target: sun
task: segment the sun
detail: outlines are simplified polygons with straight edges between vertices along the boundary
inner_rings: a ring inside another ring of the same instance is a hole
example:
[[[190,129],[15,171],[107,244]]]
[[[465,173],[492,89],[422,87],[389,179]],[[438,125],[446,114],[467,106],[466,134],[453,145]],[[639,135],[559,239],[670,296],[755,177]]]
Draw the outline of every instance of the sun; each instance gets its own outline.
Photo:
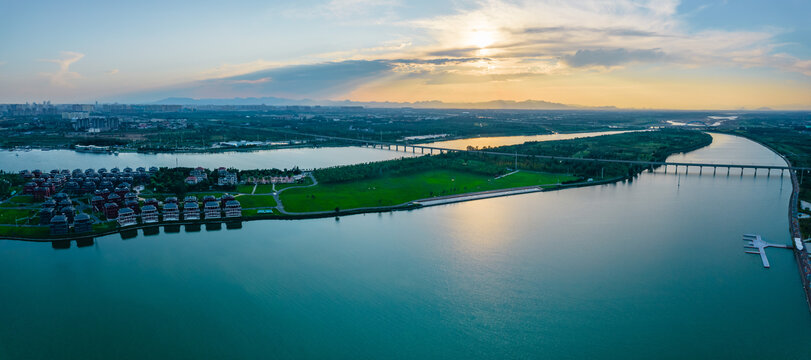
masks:
[[[480,49],[484,49],[492,45],[496,40],[497,35],[495,31],[489,30],[478,29],[474,29],[469,33],[467,42],[471,45],[476,47]]]

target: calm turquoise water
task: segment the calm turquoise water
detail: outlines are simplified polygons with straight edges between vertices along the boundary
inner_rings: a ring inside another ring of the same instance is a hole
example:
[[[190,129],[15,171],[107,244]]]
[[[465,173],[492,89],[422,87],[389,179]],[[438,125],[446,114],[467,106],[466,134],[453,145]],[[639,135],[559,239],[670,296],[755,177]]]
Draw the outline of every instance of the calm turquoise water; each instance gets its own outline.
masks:
[[[0,359],[61,359],[158,358],[308,358],[353,359],[405,358],[688,359],[811,359],[811,321],[793,258],[789,250],[768,249],[772,269],[763,269],[757,256],[743,253],[741,234],[755,231],[770,241],[789,243],[786,213],[790,187],[788,178],[744,175],[676,175],[643,173],[635,182],[459,203],[411,211],[314,220],[245,222],[242,229],[171,233],[122,240],[120,235],[98,238],[93,246],[55,250],[48,244],[0,241]],[[748,140],[717,135],[712,146],[677,158],[681,160],[701,160],[778,163],[780,158]]]

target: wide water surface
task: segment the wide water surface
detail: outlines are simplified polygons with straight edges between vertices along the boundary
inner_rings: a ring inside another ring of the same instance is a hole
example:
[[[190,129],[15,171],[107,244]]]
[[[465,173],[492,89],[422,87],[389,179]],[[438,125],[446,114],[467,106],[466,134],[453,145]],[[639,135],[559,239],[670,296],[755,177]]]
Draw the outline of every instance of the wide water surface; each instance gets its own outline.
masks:
[[[789,243],[787,209],[791,186],[789,177],[744,174],[674,174],[672,169],[642,174],[632,182],[498,198],[392,213],[358,215],[332,219],[245,222],[242,229],[171,233],[123,239],[120,234],[97,238],[94,246],[56,250],[46,243],[0,241],[0,359],[186,358],[330,358],[334,359],[425,358],[491,359],[496,358],[597,359],[811,359],[811,320],[790,250],[768,249],[771,269],[763,269],[758,256],[743,253],[742,233],[759,233],[772,242]],[[716,134],[712,146],[672,158],[684,161],[731,161],[781,165],[781,158],[749,140]]]
[[[235,151],[210,153],[124,153],[116,154],[78,152],[70,150],[60,150],[0,151],[0,169],[8,171],[31,170],[38,168],[44,171],[52,169],[97,168],[130,167],[134,168],[155,166],[162,167],[194,167],[217,168],[222,166],[240,169],[266,169],[270,168],[291,169],[296,166],[303,169],[309,169],[394,159],[413,155],[409,153],[358,147],[329,147],[325,148],[298,148],[239,152]]]
[[[223,166],[240,169],[291,168],[297,166],[303,169],[309,169],[394,159],[409,156],[422,155],[403,152],[357,147],[327,147],[325,148],[300,148],[236,152],[238,151],[207,153],[122,153],[116,154],[77,152],[70,150],[29,150],[0,151],[0,170],[13,171],[40,169],[46,171],[53,169],[97,168],[130,167],[134,168],[155,166],[162,167],[194,167],[217,168]],[[465,149],[467,145],[480,146],[498,146],[518,144],[528,141],[544,141],[568,139],[621,133],[626,131],[601,132],[523,136],[491,137],[462,139],[432,143],[426,145],[451,148]]]
[[[563,133],[538,135],[518,136],[488,137],[472,138],[468,138],[433,142],[421,145],[444,148],[459,149],[465,149],[469,146],[480,148],[487,147],[493,147],[520,144],[525,142],[538,141],[566,140],[587,137],[625,133],[631,131],[604,131],[602,132]]]

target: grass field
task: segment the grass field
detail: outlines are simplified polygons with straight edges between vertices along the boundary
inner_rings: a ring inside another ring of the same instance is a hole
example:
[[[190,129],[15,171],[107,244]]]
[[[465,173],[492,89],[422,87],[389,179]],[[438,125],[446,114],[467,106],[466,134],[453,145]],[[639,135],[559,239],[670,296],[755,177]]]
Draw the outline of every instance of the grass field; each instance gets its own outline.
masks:
[[[101,222],[103,223],[99,223],[93,224],[93,230],[97,232],[102,232],[112,230],[116,228],[117,228],[118,224],[115,222]]]
[[[0,235],[9,236],[32,237],[45,237],[49,235],[50,231],[49,227],[27,227],[5,226],[0,226]]]
[[[1,204],[0,203],[0,208],[20,207],[25,207],[29,205],[30,204],[20,203],[16,203],[11,201],[7,201]]]
[[[242,208],[272,207],[277,205],[276,201],[272,196],[268,195],[240,195],[235,198],[240,202]]]
[[[4,202],[5,203],[0,204],[0,208],[11,207],[22,207],[30,205],[34,203],[33,196],[29,195],[19,195],[11,198]]]
[[[313,182],[311,178],[307,177],[303,183],[281,184],[276,184],[276,191],[286,188],[290,187],[311,185]],[[271,194],[273,191],[273,184],[258,184],[254,194]],[[238,192],[243,193],[250,194],[253,190],[254,185],[238,185],[237,190]]]
[[[32,215],[34,211],[25,209],[3,209],[0,213],[0,224],[15,224],[15,219],[28,217],[28,216]],[[21,224],[25,222],[21,222]]]
[[[258,184],[256,188],[255,194],[268,194],[273,192],[273,185],[271,184]]]
[[[341,209],[397,205],[418,199],[457,194],[480,191],[535,185],[553,184],[577,179],[566,175],[525,172],[520,172],[498,179],[494,179],[486,176],[453,170],[435,170],[406,176],[386,177],[348,183],[328,184],[320,184],[314,187],[291,189],[281,193],[281,200],[286,210],[293,212],[331,211],[337,207]]]
[[[8,200],[11,202],[22,204],[30,204],[34,203],[34,199],[32,195],[18,195]]]
[[[252,184],[250,185],[237,185],[237,190],[235,190],[239,193],[245,193],[249,194],[253,191],[254,185]]]

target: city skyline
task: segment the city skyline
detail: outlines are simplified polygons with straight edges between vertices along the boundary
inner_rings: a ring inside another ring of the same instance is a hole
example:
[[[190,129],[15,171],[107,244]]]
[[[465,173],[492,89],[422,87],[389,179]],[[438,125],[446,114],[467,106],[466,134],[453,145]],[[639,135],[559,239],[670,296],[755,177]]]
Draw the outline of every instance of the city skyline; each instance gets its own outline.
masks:
[[[727,2],[669,1],[585,1],[574,4],[559,1],[407,2],[392,0],[336,0],[275,4],[247,0],[235,4],[203,3],[145,4],[134,10],[105,2],[37,5],[10,2],[0,19],[4,48],[0,53],[0,104],[49,100],[55,103],[84,102],[117,102],[150,103],[169,97],[215,98],[264,97],[369,102],[411,102],[420,101],[469,102],[537,100],[593,107],[692,109],[811,109],[811,27],[802,18],[811,11],[811,4],[790,0],[769,4],[752,1]]]

